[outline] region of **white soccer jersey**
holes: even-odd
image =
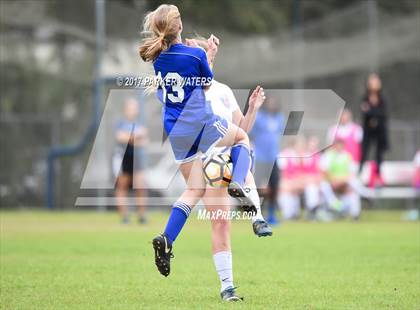
[[[210,102],[213,112],[217,115],[224,118],[229,122],[232,122],[232,117],[234,112],[240,108],[233,93],[230,87],[222,83],[213,80],[211,85],[208,90],[205,91],[206,101]],[[215,147],[211,153],[218,153],[226,151],[226,147]]]
[[[209,89],[205,92],[206,100],[210,102],[214,113],[219,116],[224,118],[230,122],[232,122],[232,113],[240,108],[233,93],[230,87],[222,83],[213,80],[211,85]]]

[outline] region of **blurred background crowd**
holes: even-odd
[[[269,213],[268,221],[273,224],[277,223],[276,210],[279,205],[284,220],[298,219],[304,209],[306,219],[331,220],[338,217],[348,216],[355,220],[359,218],[362,208],[362,198],[367,206],[372,206],[377,199],[393,199],[397,198],[416,199],[420,189],[420,149],[414,154],[411,161],[384,161],[385,154],[390,150],[389,131],[389,119],[387,102],[383,95],[382,82],[377,73],[371,73],[366,80],[366,91],[360,99],[360,124],[354,120],[352,111],[346,107],[340,113],[339,122],[328,129],[326,140],[333,144],[326,149],[319,151],[320,138],[316,135],[308,136],[300,135],[291,140],[283,148],[278,145],[278,136],[284,133],[284,117],[270,98],[257,115],[256,126],[251,134],[256,155],[256,179],[266,199],[265,203]],[[273,171],[268,181],[260,177],[267,169]],[[275,159],[274,169],[272,163]]]
[[[219,1],[170,1],[179,7],[184,21],[184,36],[217,34],[222,41],[214,70],[217,80],[230,86],[244,110],[248,91],[258,84],[267,89],[331,89],[345,101],[345,110],[334,116],[339,126],[329,122],[325,130],[316,131],[319,121],[316,114],[311,114],[308,125],[315,129],[290,135],[285,132],[292,115],[272,95],[259,112],[251,136],[254,146],[256,176],[265,198],[264,207],[273,224],[280,218],[295,219],[303,215],[310,219],[328,220],[346,215],[358,219],[362,207],[378,207],[415,209],[418,204],[419,182],[419,152],[420,45],[419,30],[420,6],[416,0],[336,0],[314,1],[304,0],[264,1],[240,0]],[[1,160],[0,189],[1,208],[46,207],[71,210],[74,206],[113,210],[117,205],[124,219],[129,206],[137,205],[139,222],[146,222],[144,206],[165,206],[164,196],[173,197],[183,184],[176,171],[170,149],[162,143],[162,131],[160,127],[160,105],[142,91],[116,83],[120,77],[135,77],[151,73],[151,68],[140,60],[137,52],[142,19],[145,13],[163,2],[155,0],[61,1],[1,1],[0,19],[0,126]],[[93,202],[85,197],[100,197]],[[272,169],[271,178],[264,177]]]

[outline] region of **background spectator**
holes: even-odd
[[[420,150],[418,150],[415,155],[413,163],[415,171],[414,174],[413,184],[414,188],[418,191],[420,191]]]
[[[341,139],[337,139],[332,148],[328,149],[323,155],[321,161],[321,168],[324,172],[327,180],[336,194],[342,201],[342,205],[343,211],[354,219],[358,219],[360,215],[361,207],[360,195],[351,187],[352,180],[355,176],[357,170],[356,165],[351,156],[345,149],[345,141]]]
[[[269,97],[257,114],[254,126],[250,134],[253,144],[255,155],[255,179],[257,187],[260,189],[264,197],[264,205],[268,207],[268,215],[267,219],[270,224],[276,224],[277,220],[275,216],[275,211],[277,207],[277,195],[279,184],[279,180],[280,176],[276,161],[280,148],[280,138],[284,129],[284,117],[274,99]]]
[[[285,149],[281,151],[278,161],[278,165],[282,176],[280,187],[280,195],[279,200],[283,220],[297,219],[300,214],[300,197],[303,193],[305,188],[305,179],[302,173],[302,159],[305,155],[306,147],[306,139],[302,136],[300,136],[295,139],[291,140],[289,145]]]
[[[380,171],[384,153],[389,148],[388,127],[388,117],[386,107],[386,103],[382,93],[382,82],[377,74],[372,74],[368,76],[367,85],[367,89],[361,106],[362,114],[363,137],[362,146],[362,156],[360,164],[360,169],[361,169],[368,156],[369,149],[373,144],[375,148],[374,165],[372,165],[370,171],[369,186],[373,187],[376,185],[383,185],[383,182]]]
[[[361,159],[361,144],[363,137],[363,130],[361,126],[353,121],[353,116],[351,111],[347,108],[343,110],[338,126],[330,128],[328,135],[328,140],[333,141],[336,139],[341,139],[344,143],[344,147],[346,151],[350,154],[355,162],[359,163]]]
[[[113,158],[113,167],[114,173],[118,176],[117,181],[115,194],[117,199],[118,209],[122,219],[122,223],[129,223],[127,202],[126,201],[130,188],[134,187],[136,195],[136,202],[138,213],[138,219],[139,223],[146,223],[145,213],[145,209],[143,201],[144,193],[144,176],[143,172],[144,166],[144,159],[142,155],[141,148],[147,141],[147,133],[146,128],[141,125],[138,121],[139,109],[138,103],[136,99],[130,98],[125,101],[124,106],[124,118],[119,121],[116,127],[115,138],[117,142],[117,146]]]

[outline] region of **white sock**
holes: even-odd
[[[320,184],[320,189],[325,199],[329,206],[333,206],[337,203],[338,199],[335,194],[331,187],[330,183],[326,182],[327,181],[322,181]]]
[[[221,284],[221,292],[225,290],[226,288],[235,286],[233,284],[232,260],[232,255],[230,251],[220,251],[222,252],[215,253],[213,256],[214,264],[220,280]]]
[[[306,207],[308,210],[312,210],[317,207],[320,203],[319,195],[319,191],[317,186],[313,184],[312,184],[305,186],[304,193]]]
[[[251,190],[248,195],[250,195],[249,196],[253,202],[257,211],[256,215],[252,217],[252,223],[253,223],[258,220],[260,220],[265,221],[261,211],[260,200],[260,198],[258,192],[255,188],[250,188]]]
[[[360,196],[357,194],[359,193],[351,192],[353,193],[349,193],[344,196],[343,195],[343,200],[348,209],[347,209],[350,216],[354,218],[356,218],[360,216],[361,209],[361,205]]]
[[[373,190],[368,188],[364,186],[360,180],[356,177],[354,177],[350,179],[349,183],[350,187],[360,195],[367,198],[372,198],[375,196]]]
[[[286,220],[295,217],[297,212],[296,199],[293,195],[286,193],[282,193],[280,196],[280,206],[282,214],[282,218]]]

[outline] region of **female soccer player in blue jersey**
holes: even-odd
[[[201,153],[207,153],[215,146],[231,146],[231,157],[233,164],[233,171],[232,180],[227,191],[230,195],[239,199],[244,210],[255,212],[256,209],[245,188],[245,181],[250,165],[249,137],[244,130],[213,113],[210,104],[206,103],[204,89],[210,86],[213,76],[211,67],[218,48],[219,40],[212,35],[208,40],[209,47],[207,55],[202,48],[185,46],[181,41],[182,23],[177,6],[164,4],[148,14],[144,21],[144,32],[146,36],[142,42],[139,51],[141,58],[147,62],[152,62],[159,84],[157,92],[158,97],[163,104],[163,124],[171,145],[176,160],[180,165],[180,170],[187,183],[187,188],[178,200],[173,204],[172,209],[167,225],[163,234],[153,239],[153,245],[155,252],[155,263],[161,275],[168,276],[170,272],[170,260],[172,256],[172,244],[179,234],[187,219],[191,210],[205,193],[205,184],[202,171]]]

